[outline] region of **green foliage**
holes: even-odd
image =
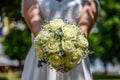
[[[0,80],[9,80],[7,78],[1,77],[0,76]]]
[[[22,31],[14,28],[15,29],[11,29],[9,34],[6,36],[5,37],[5,42],[4,40],[3,44],[5,47],[5,51],[8,56],[13,59],[17,59],[21,60],[24,59],[30,47],[31,43],[30,35],[30,31],[27,29],[26,29]],[[0,16],[2,16],[4,14],[11,19],[11,18],[15,20],[16,21],[22,20],[24,21],[21,15],[21,1],[23,0],[11,0],[13,1],[9,0],[2,0],[0,3]]]
[[[27,54],[31,44],[30,31],[28,29],[22,30],[17,29],[13,28],[13,30],[12,28],[7,36],[5,36],[5,41],[4,39],[3,44],[5,48],[5,53],[12,59],[16,59],[21,60],[25,59],[26,54]]]
[[[93,79],[96,80],[120,80],[120,76],[119,75],[115,75],[114,73],[112,74],[93,74]]]
[[[0,3],[0,15],[2,15],[4,13],[7,17],[14,18],[16,19],[14,20],[18,20],[22,19],[21,12],[21,1],[23,0],[11,0],[13,1],[9,0],[1,0]]]
[[[104,63],[108,62],[112,62],[113,60],[113,58],[117,58],[118,61],[120,61],[120,14],[119,16],[120,10],[120,0],[100,0],[101,9],[99,13],[98,24],[97,22],[98,33],[92,33],[89,38],[90,44],[90,49],[96,52],[92,55],[91,55],[93,59],[97,58],[97,57],[101,58],[104,62]]]

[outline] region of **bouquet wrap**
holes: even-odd
[[[50,68],[52,68],[56,69],[56,71],[64,72],[68,72],[69,71],[73,68],[77,66],[85,56],[89,53],[88,46],[88,41],[85,37],[84,35],[76,25],[71,24],[67,23],[60,19],[56,19],[52,20],[48,23],[44,25],[43,26],[42,30],[39,33],[35,38],[34,42],[35,46],[35,50],[36,54],[39,59],[39,64],[41,67],[43,63],[47,64]]]

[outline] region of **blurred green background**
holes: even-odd
[[[99,0],[100,2],[99,15],[97,21],[90,34],[88,39],[89,41],[90,50],[94,52],[93,54],[90,54],[91,69],[93,73],[94,80],[120,80],[120,14],[120,0]],[[22,16],[21,15],[21,0],[1,0],[0,5],[0,80],[20,80],[21,74],[23,68],[24,62],[24,60],[31,45],[31,35],[30,31],[27,26]]]

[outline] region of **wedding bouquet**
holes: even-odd
[[[36,36],[34,41],[36,54],[39,59],[39,64],[41,67],[43,63],[47,64],[50,67],[56,69],[56,71],[65,72],[67,72],[79,64],[80,64],[81,60],[87,55],[89,51],[88,48],[88,42],[84,35],[77,26],[72,24],[66,23],[63,20],[59,19],[56,19],[52,20],[48,23],[44,25],[42,29],[37,36]]]

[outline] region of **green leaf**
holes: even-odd
[[[43,65],[42,66],[42,61],[40,59],[38,62],[38,67],[42,67]]]
[[[66,56],[65,52],[62,47],[59,51],[59,55],[62,56]]]
[[[62,40],[62,35],[63,33],[61,28],[60,28],[56,30],[57,39],[60,41]]]

